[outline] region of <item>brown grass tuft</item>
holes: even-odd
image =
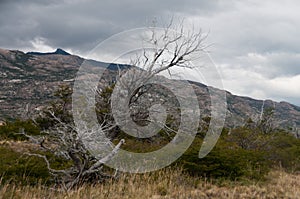
[[[183,174],[181,170],[176,171],[169,169],[165,169],[157,172],[142,174],[122,174],[118,181],[110,181],[103,184],[91,185],[86,185],[67,193],[39,185],[34,187],[26,186],[19,186],[11,184],[3,185],[0,190],[0,198],[20,198],[24,199],[47,198],[67,198],[74,199],[91,198],[130,199],[166,199],[177,198],[181,199],[216,198],[295,198],[300,198],[300,175],[294,174],[289,174],[283,171],[271,171],[266,182],[257,183],[253,182],[242,186],[240,182],[223,182],[221,186],[206,180],[188,176]]]

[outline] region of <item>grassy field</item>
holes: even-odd
[[[118,179],[107,181],[101,184],[86,184],[66,193],[63,189],[53,188],[53,183],[49,183],[49,174],[46,168],[45,162],[39,158],[23,155],[28,152],[38,150],[38,145],[32,143],[28,141],[12,140],[0,140],[0,198],[8,198],[33,199],[38,198],[85,199],[93,198],[126,199],[157,199],[161,198],[178,199],[221,198],[300,198],[300,180],[299,167],[300,141],[294,137],[287,134],[278,134],[277,137],[273,138],[268,146],[272,146],[272,150],[270,154],[279,160],[266,165],[268,169],[262,174],[254,169],[262,170],[259,163],[258,167],[247,167],[248,160],[252,160],[254,166],[261,161],[268,161],[264,159],[261,160],[254,157],[262,157],[252,151],[242,150],[238,147],[230,147],[234,144],[226,142],[226,138],[221,138],[215,148],[205,160],[199,160],[198,155],[198,148],[191,147],[188,154],[184,156],[188,162],[192,167],[188,173],[178,168],[191,168],[176,164],[159,171],[143,174],[137,174],[121,173]],[[208,172],[217,171],[222,174],[226,171],[230,173],[240,171],[243,175],[232,176],[228,175],[219,175],[209,178],[192,176],[198,171],[199,175],[203,169],[207,169]],[[53,166],[62,164],[62,160],[53,159]],[[239,136],[248,132],[243,129],[237,132]],[[276,162],[280,162],[280,168],[276,167]],[[200,146],[201,143],[194,142],[195,146]],[[289,173],[284,171],[297,171],[299,172]]]
[[[288,198],[300,198],[300,175],[294,174],[289,174],[283,171],[275,170],[269,173],[265,182],[247,182],[217,181],[215,182],[209,181],[204,178],[198,178],[185,175],[179,170],[175,171],[170,169],[165,169],[157,172],[137,175],[138,174],[122,174],[118,180],[95,185],[86,185],[67,193],[54,189],[42,186],[20,186],[13,184],[6,184],[1,186],[0,193],[0,198],[20,198],[24,199],[45,198],[66,198],[79,199],[88,198],[133,199],[139,199],[180,198],[185,199],[190,198],[194,199],[205,198]]]

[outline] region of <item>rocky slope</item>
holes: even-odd
[[[78,70],[84,59],[78,56],[72,55],[60,49],[53,53],[39,53],[35,52],[25,53],[20,51],[0,49],[0,120],[10,119],[14,118],[23,117],[26,109],[35,109],[45,105],[54,98],[53,93],[61,83],[72,84]],[[261,112],[262,107],[275,107],[275,119],[277,124],[286,128],[295,126],[300,127],[300,107],[284,102],[276,102],[269,100],[257,100],[247,97],[242,97],[226,92],[228,106],[226,124],[228,126],[234,126],[243,124],[248,118],[257,119]],[[205,116],[209,114],[209,110],[210,100],[207,86],[196,82],[192,82],[199,100],[199,104]],[[90,63],[95,66],[106,67],[105,63],[90,60]],[[114,64],[109,67],[110,71],[113,71],[118,67]]]

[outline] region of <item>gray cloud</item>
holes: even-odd
[[[48,1],[38,0],[5,0],[0,2],[0,47],[4,48],[26,50],[47,50],[61,47],[81,55],[86,55],[88,51],[113,34],[125,30],[149,25],[153,19],[157,18],[158,22],[167,22],[172,16],[185,19],[188,28],[190,23],[210,33],[207,42],[213,44],[210,50],[223,76],[225,88],[235,93],[260,98],[272,98],[278,100],[284,100],[293,102],[299,105],[300,89],[297,78],[300,73],[300,28],[299,24],[300,16],[299,10],[300,2],[296,0],[288,0],[284,2],[268,0],[264,1],[254,0],[247,0],[243,1],[233,0],[226,1],[220,0],[211,1],[203,0],[189,0],[185,1],[173,0],[160,1],[156,0],[129,0],[119,1],[103,0],[99,1],[91,0],[52,0]],[[285,81],[294,85],[284,91]],[[281,87],[280,93],[276,87]]]
[[[169,17],[175,13],[213,13],[214,10],[219,9],[222,3],[214,3],[202,0],[195,3],[191,0],[182,3],[181,1],[155,1],[151,0],[141,1],[136,0],[124,1],[112,1],[108,0],[100,1],[46,1],[32,0],[24,1],[6,1],[1,4],[2,9],[0,14],[1,18],[0,23],[1,29],[0,33],[1,37],[0,41],[3,46],[22,47],[28,46],[35,37],[44,37],[53,47],[58,46],[74,49],[76,51],[83,52],[100,41],[117,32],[131,28],[149,25],[151,20],[155,17],[162,18]]]

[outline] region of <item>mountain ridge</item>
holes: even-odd
[[[71,54],[67,52],[60,48],[57,48],[55,52],[44,52],[46,53],[40,52],[28,52],[25,54],[32,55],[36,55],[40,56],[47,55],[56,55],[54,54],[59,55],[71,55]]]
[[[11,119],[21,117],[25,107],[29,105],[31,109],[36,109],[47,104],[54,99],[53,94],[60,84],[64,83],[72,85],[77,72],[83,62],[99,67],[108,68],[111,73],[116,72],[119,68],[124,69],[129,67],[128,65],[116,64],[110,64],[93,60],[88,60],[75,55],[68,55],[57,53],[48,53],[44,54],[26,53],[16,50],[10,50],[0,49],[0,120]],[[259,100],[244,96],[238,96],[226,91],[227,101],[227,114],[226,123],[229,127],[243,124],[249,118],[256,118],[260,115],[262,106],[270,107],[274,107],[276,111],[275,116],[279,125],[289,128],[295,126],[300,128],[300,107],[286,102],[277,102],[270,100]],[[192,82],[199,100],[199,105],[202,110],[203,116],[209,116],[209,99],[208,86],[198,82]]]

